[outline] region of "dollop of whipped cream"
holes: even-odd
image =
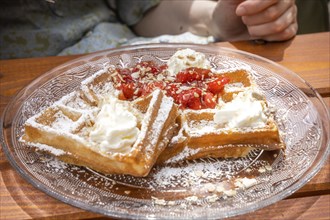
[[[90,133],[91,140],[98,144],[102,152],[111,152],[126,153],[130,151],[137,138],[140,131],[137,126],[137,118],[128,108],[123,101],[121,101],[114,97],[109,97],[104,99],[101,105],[101,109],[96,118],[95,123],[93,129]]]
[[[227,128],[241,128],[250,127],[254,128],[266,126],[267,118],[263,110],[263,101],[258,98],[262,97],[259,92],[250,88],[243,92],[238,93],[234,99],[230,102],[226,103],[216,112],[214,116],[214,120],[218,125],[223,126]]]
[[[187,48],[187,49],[178,50],[167,62],[168,70],[171,76],[175,76],[180,71],[190,67],[195,67],[208,69],[212,68],[209,61],[203,53],[197,52],[191,49]]]

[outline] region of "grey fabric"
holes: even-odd
[[[166,35],[153,38],[145,38],[136,36],[129,27],[139,21],[147,11],[156,6],[161,0],[55,0],[55,3],[51,3],[45,0],[2,0],[0,4],[0,58],[4,59],[60,55],[80,54],[93,52],[112,48],[124,45],[147,43],[182,42],[189,43],[208,43],[213,41],[213,38],[196,36],[190,33],[186,33],[179,35]]]
[[[101,0],[92,1],[84,0],[73,0],[57,1],[56,4],[48,3],[44,0],[34,0],[16,1],[4,0],[0,2],[0,58],[3,59],[42,56],[56,55],[65,48],[78,42],[88,31],[92,29],[98,24],[105,21],[110,22],[116,22],[117,20],[114,12],[108,8],[106,4]]]

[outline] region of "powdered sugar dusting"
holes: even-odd
[[[211,166],[204,161],[198,162],[187,162],[182,164],[178,167],[174,166],[166,166],[162,167],[159,171],[154,174],[155,182],[161,187],[169,188],[178,187],[199,187],[203,183],[207,183],[211,179],[215,180],[219,180],[231,178],[231,173],[227,170],[223,170],[219,169],[224,166],[222,166],[220,161],[216,162]]]
[[[54,115],[55,119],[51,125],[53,129],[58,129],[63,131],[64,132],[70,132],[72,129],[73,121],[65,115],[59,112],[58,112]]]
[[[82,81],[81,84],[83,86],[91,83],[99,76],[103,74],[107,71],[108,67],[109,68],[113,66],[109,66],[106,62],[104,65],[103,63],[103,68],[102,68],[95,73],[91,76]]]
[[[136,143],[140,143],[144,137],[146,137],[146,135],[148,131],[148,127],[147,127],[149,119],[150,121],[151,119],[152,109],[153,109],[159,95],[160,91],[158,90],[156,90],[150,101],[148,110],[147,111],[145,114],[145,117],[143,118],[142,125],[140,132],[140,134],[137,139],[136,142]],[[152,141],[152,137],[147,137],[149,139]]]
[[[201,150],[197,148],[195,149],[190,148],[186,146],[183,150],[183,151],[179,153],[173,157],[166,161],[165,160],[165,164],[177,163],[186,159],[187,158],[188,158],[193,155],[197,154],[197,153]]]

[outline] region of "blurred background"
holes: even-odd
[[[86,53],[118,47],[123,45],[127,45],[143,43],[164,43],[168,42],[183,43],[193,43],[206,44],[214,41],[213,37],[207,37],[194,35],[188,32],[178,35],[164,35],[152,38],[137,36],[130,27],[138,22],[149,9],[156,7],[160,0],[58,0],[0,0],[0,59],[9,59],[33,57],[78,54]],[[296,4],[298,9],[298,34],[306,34],[320,32],[328,32],[330,20],[329,15],[329,10],[330,4],[329,0],[296,0]]]
[[[329,31],[329,27],[330,19],[329,15],[330,11],[330,1],[328,0],[296,0],[296,4],[298,9],[298,23],[299,27],[298,30],[298,34],[304,34]]]

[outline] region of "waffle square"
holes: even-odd
[[[191,160],[206,157],[227,158],[245,157],[252,149],[275,150],[285,149],[285,145],[281,139],[279,132],[272,113],[265,98],[261,93],[257,92],[257,86],[247,70],[242,69],[221,73],[222,75],[230,79],[230,83],[226,85],[220,97],[219,104],[215,109],[203,109],[196,111],[187,109],[182,111],[177,120],[179,127],[179,131],[177,135],[172,138],[168,146],[159,157],[157,163],[172,163],[184,160]],[[265,125],[261,127],[229,127],[217,124],[214,119],[217,112],[223,108],[226,104],[232,102],[237,95],[252,90],[253,99],[261,103],[263,112],[267,118]]]
[[[83,82],[80,90],[65,96],[43,111],[27,120],[25,124],[25,133],[21,140],[40,149],[53,149],[48,152],[61,152],[57,157],[69,163],[89,167],[97,171],[104,173],[129,174],[135,176],[146,176],[155,163],[158,156],[164,149],[167,145],[176,129],[174,125],[177,114],[177,108],[174,104],[172,99],[164,95],[162,91],[158,90],[153,91],[150,95],[131,102],[117,100],[118,102],[126,106],[137,119],[137,126],[140,131],[137,136],[136,140],[128,150],[123,152],[109,151],[102,150],[98,144],[94,142],[91,137],[91,133],[96,125],[96,118],[100,110],[100,105],[102,105],[102,99],[106,96],[113,95],[114,91],[110,83],[106,80],[108,76],[108,72],[104,72],[92,77]]]

